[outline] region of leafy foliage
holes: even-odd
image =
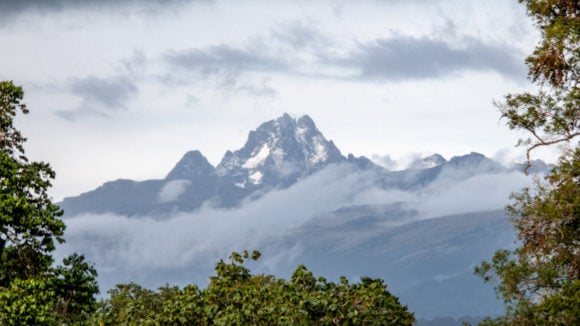
[[[29,162],[25,155],[23,145],[26,140],[13,125],[13,120],[18,112],[29,113],[23,102],[23,89],[10,82],[0,82],[0,307],[0,325],[55,325],[65,323],[69,325],[82,324],[85,316],[94,311],[96,303],[94,296],[98,291],[95,269],[85,262],[84,256],[75,254],[63,260],[64,266],[53,266],[52,252],[55,248],[55,243],[62,243],[65,225],[60,218],[62,210],[52,202],[48,192],[55,174],[48,164],[43,162]]]
[[[2,254],[0,272],[0,286],[6,286],[16,277],[27,277],[36,275],[52,263],[49,253],[54,250],[54,241],[63,242],[62,236],[65,228],[64,223],[58,219],[62,214],[61,210],[51,202],[46,190],[50,187],[50,180],[54,177],[54,173],[46,163],[38,162],[29,163],[24,154],[23,143],[25,139],[13,125],[13,119],[18,110],[27,113],[27,109],[21,102],[23,95],[22,88],[13,86],[11,82],[1,82],[0,87],[0,221],[0,249]]]
[[[483,324],[552,325],[580,325],[580,148],[577,143],[573,148],[563,151],[557,165],[543,181],[536,180],[535,189],[525,189],[511,196],[515,203],[507,208],[517,231],[521,246],[513,251],[503,250],[497,251],[491,262],[483,262],[475,271],[487,282],[497,282],[496,290],[506,303],[506,315],[494,320],[488,320]],[[507,95],[504,103],[500,104],[502,117],[507,118],[509,128],[529,131],[531,138],[519,142],[528,146],[527,154],[529,161],[531,152],[538,147],[570,142],[580,135],[580,89],[578,85],[580,74],[580,2],[568,0],[519,0],[526,3],[529,15],[534,19],[542,34],[542,40],[527,61],[531,80],[539,84],[541,90],[536,94],[527,93]]]
[[[94,322],[106,325],[411,325],[415,322],[413,314],[400,304],[397,298],[388,292],[382,280],[367,278],[362,278],[360,283],[351,284],[343,277],[338,284],[316,277],[303,266],[299,266],[288,281],[269,275],[253,275],[244,265],[248,259],[257,260],[260,256],[258,251],[251,253],[246,251],[241,254],[233,252],[229,263],[220,260],[216,265],[216,275],[211,277],[207,288],[200,290],[195,284],[182,288],[163,286],[157,292],[145,289],[134,283],[119,285],[109,292],[110,298],[101,302],[99,311],[95,315]]]
[[[528,146],[528,161],[531,153],[535,148],[569,141],[580,134],[580,90],[578,86],[580,75],[580,2],[573,0],[518,0],[526,3],[529,15],[534,19],[541,32],[542,38],[532,55],[527,58],[530,79],[539,84],[542,88],[536,95],[528,92],[517,94],[510,94],[506,96],[504,103],[498,104],[500,108],[502,117],[506,118],[511,129],[519,129],[528,131],[532,136],[519,142]]]
[[[497,289],[508,306],[508,320],[534,325],[549,324],[576,325],[580,322],[580,244],[580,149],[576,149],[572,157],[564,156],[553,172],[546,179],[546,183],[537,182],[534,194],[528,188],[513,196],[516,203],[508,208],[522,245],[513,252],[503,250],[496,253],[491,263],[483,262],[476,271],[488,282],[495,278],[500,280]]]
[[[23,325],[56,325],[56,319],[52,307],[55,297],[54,293],[46,280],[30,278],[24,280],[20,279],[16,279],[11,283],[9,288],[0,291],[0,313],[2,325],[12,325],[16,326]]]

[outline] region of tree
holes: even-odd
[[[527,59],[529,70],[529,78],[540,86],[541,90],[534,94],[527,92],[519,94],[507,94],[504,103],[499,104],[502,118],[506,118],[510,128],[524,130],[530,133],[530,138],[521,140],[519,144],[528,146],[527,153],[529,162],[531,152],[538,147],[547,146],[569,141],[580,135],[579,125],[580,121],[579,109],[580,99],[580,91],[578,84],[580,76],[580,3],[574,0],[518,0],[527,4],[528,14],[534,19],[536,24],[540,29],[542,37],[540,43],[535,50]]]
[[[221,260],[215,266],[216,275],[210,277],[210,282],[207,288],[200,290],[196,285],[189,285],[182,289],[166,286],[160,288],[158,292],[145,289],[134,283],[119,286],[109,292],[110,298],[101,302],[101,307],[95,315],[94,322],[106,325],[404,325],[412,325],[415,320],[413,314],[400,304],[397,298],[388,292],[382,280],[367,278],[362,278],[360,283],[351,284],[343,277],[338,284],[316,277],[302,265],[297,268],[290,281],[278,279],[271,275],[253,275],[244,264],[249,260],[257,260],[260,256],[259,252],[250,253],[246,251],[242,253],[232,253],[229,264]]]
[[[1,82],[0,87],[0,231],[0,250],[2,250],[2,262],[0,270],[0,286],[6,287],[14,278],[34,276],[46,269],[53,262],[49,253],[54,250],[55,241],[61,242],[65,226],[59,218],[62,214],[61,210],[51,203],[47,190],[54,175],[48,164],[41,162],[29,162],[24,154],[23,144],[25,139],[13,125],[13,119],[18,111],[29,113],[25,105],[21,103],[23,96],[22,88],[14,86],[11,82]]]
[[[49,164],[42,162],[30,162],[25,155],[24,146],[25,139],[13,124],[14,117],[20,112],[25,114],[29,112],[23,102],[23,89],[8,81],[0,82],[0,307],[0,324],[13,325],[48,325],[61,323],[74,324],[83,323],[79,316],[89,314],[94,310],[96,302],[94,295],[99,292],[96,283],[96,271],[84,261],[84,257],[74,254],[64,260],[64,266],[53,266],[52,254],[56,243],[62,243],[65,225],[60,218],[62,211],[59,207],[53,204],[47,192],[55,175]]]
[[[580,226],[580,146],[572,143],[580,133],[580,34],[580,2],[573,0],[519,0],[526,4],[528,13],[534,20],[541,32],[541,41],[527,60],[530,79],[540,87],[537,93],[508,94],[499,106],[502,117],[507,119],[509,128],[528,131],[531,137],[521,141],[517,144],[527,146],[528,163],[533,150],[539,147],[560,144],[569,144],[569,149],[563,149],[557,165],[543,181],[537,180],[533,189],[527,188],[511,196],[514,202],[507,210],[517,231],[520,246],[513,251],[503,250],[497,251],[491,262],[483,262],[475,271],[487,282],[497,282],[496,290],[506,303],[506,315],[494,320],[487,320],[487,324],[546,325],[580,325]]]

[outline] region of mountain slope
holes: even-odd
[[[266,122],[250,133],[242,149],[227,152],[216,168],[198,151],[187,152],[164,179],[142,181],[116,180],[76,197],[66,198],[61,204],[67,215],[70,233],[68,244],[75,250],[82,249],[103,269],[104,289],[119,282],[136,281],[154,288],[167,281],[180,284],[191,283],[192,274],[206,281],[216,254],[221,258],[233,250],[258,249],[273,260],[263,262],[265,272],[286,276],[301,262],[318,274],[334,279],[343,274],[353,281],[363,275],[383,278],[396,295],[421,317],[497,314],[501,306],[494,297],[492,288],[472,275],[473,265],[490,257],[494,250],[512,245],[514,239],[513,232],[503,211],[490,211],[504,206],[509,192],[518,189],[524,176],[476,152],[448,159],[436,154],[419,160],[405,171],[388,171],[364,157],[344,156],[333,142],[326,139],[307,115],[297,119],[285,115]],[[103,214],[98,216],[83,216],[84,212]],[[501,203],[493,198],[493,194],[499,194]]]
[[[84,213],[113,213],[121,215],[138,216],[155,216],[161,218],[174,211],[190,211],[199,207],[206,201],[213,197],[217,188],[217,177],[215,169],[199,151],[187,152],[183,157],[169,173],[165,179],[158,180],[135,181],[123,179],[107,182],[98,188],[75,197],[66,198],[59,204],[65,211],[65,216],[72,216]]]
[[[228,151],[215,169],[199,151],[191,151],[185,154],[164,179],[143,181],[119,180],[105,183],[101,187],[74,197],[65,198],[60,204],[68,217],[84,213],[113,213],[132,216],[149,215],[161,217],[176,211],[190,211],[198,209],[206,202],[215,207],[229,208],[236,207],[246,198],[256,198],[273,189],[284,189],[332,164],[352,164],[358,171],[371,170],[382,171],[383,169],[364,157],[344,157],[332,141],[327,140],[317,128],[311,118],[306,115],[295,119],[286,114],[278,118],[264,123],[255,130],[250,132],[244,146],[236,151]]]
[[[448,161],[440,155],[435,154],[414,162],[408,170],[390,172],[363,156],[357,157],[351,154],[345,157],[332,141],[327,140],[317,128],[311,118],[306,115],[296,119],[286,114],[278,118],[264,123],[248,134],[248,139],[242,148],[234,151],[227,151],[218,166],[214,168],[199,150],[187,152],[163,180],[134,181],[122,179],[105,183],[101,187],[74,197],[65,198],[60,204],[68,217],[84,213],[111,213],[132,216],[151,216],[162,218],[179,211],[195,211],[205,203],[216,208],[230,208],[237,207],[246,200],[254,200],[273,190],[285,189],[313,175],[331,165],[342,164],[349,165],[351,174],[363,172],[373,173],[374,180],[369,186],[383,189],[418,190],[428,185],[443,173],[457,179],[464,179],[479,174],[508,172],[500,164],[478,153],[472,153],[452,158]]]
[[[440,155],[435,154],[417,161],[407,170],[390,172],[363,156],[356,157],[350,153],[346,158],[333,142],[326,139],[316,126],[312,119],[306,115],[296,119],[285,114],[279,118],[265,122],[255,130],[250,131],[246,142],[242,148],[234,151],[227,151],[215,169],[199,151],[191,151],[185,154],[164,179],[158,180],[135,181],[122,179],[105,183],[101,187],[74,197],[65,198],[60,204],[68,217],[84,213],[112,213],[130,216],[151,216],[162,218],[179,211],[195,211],[205,204],[218,208],[236,208],[246,200],[254,200],[273,190],[285,189],[333,165],[344,164],[351,166],[350,173],[372,173],[373,182],[368,186],[384,189],[396,189],[411,191],[420,190],[444,174],[458,180],[486,173],[503,173],[509,171],[498,163],[478,153],[454,157],[448,161]]]
[[[295,120],[285,113],[281,118],[264,123],[254,131],[250,132],[246,143],[242,148],[234,152],[228,151],[217,168],[217,172],[220,177],[231,180],[233,184],[241,188],[286,187],[332,163],[346,162],[346,158],[341,154],[332,141],[327,141],[307,115]]]
[[[323,224],[306,226],[287,237],[285,242],[288,247],[299,245],[308,249],[296,259],[316,273],[335,279],[342,275],[355,279],[362,275],[383,278],[393,292],[419,316],[431,318],[445,316],[461,317],[465,315],[480,316],[498,314],[503,306],[495,297],[492,287],[473,275],[473,267],[485,259],[490,259],[496,249],[512,247],[515,240],[515,234],[503,210],[444,216],[391,226],[385,225],[385,221],[413,216],[414,212],[399,206],[395,207],[351,207],[349,225],[339,223],[335,225]]]

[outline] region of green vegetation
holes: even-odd
[[[322,278],[316,278],[303,266],[298,267],[289,281],[269,275],[252,275],[244,264],[249,259],[257,260],[260,254],[255,251],[251,254],[246,251],[241,254],[232,253],[229,264],[223,261],[218,262],[215,269],[216,275],[211,277],[209,285],[203,291],[193,284],[182,288],[166,286],[159,288],[158,292],[145,289],[135,283],[120,285],[110,291],[110,298],[102,302],[95,321],[105,325],[356,325],[413,325],[414,315],[401,306],[397,298],[388,292],[382,280],[366,278],[362,278],[360,283],[351,284],[343,277],[337,285]]]
[[[52,254],[55,248],[55,241],[61,243],[65,225],[59,218],[62,214],[61,210],[52,203],[47,191],[55,174],[47,163],[39,162],[29,162],[24,153],[23,145],[26,140],[13,125],[13,119],[18,112],[27,113],[27,107],[22,103],[23,93],[22,88],[16,86],[11,82],[0,82],[0,325],[82,325],[96,308],[95,296],[98,292],[95,269],[86,263],[83,256],[74,254],[64,260],[62,266],[54,266]]]
[[[551,173],[542,181],[537,181],[534,189],[526,189],[512,196],[514,203],[508,209],[522,245],[513,251],[505,250],[497,251],[491,262],[483,262],[475,271],[487,282],[497,282],[496,290],[506,303],[506,315],[493,320],[488,320],[483,324],[496,325],[580,325],[580,147],[577,143],[562,152],[559,161]],[[519,143],[527,146],[528,160],[532,151],[538,147],[570,142],[580,134],[580,46],[580,2],[573,0],[519,0],[526,3],[529,15],[533,17],[542,34],[542,40],[527,61],[531,80],[539,85],[540,90],[536,93],[511,94],[506,96],[505,102],[499,105],[503,117],[507,119],[509,128],[528,131],[531,137]]]

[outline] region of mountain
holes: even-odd
[[[522,165],[507,168],[479,153],[471,153],[446,159],[437,153],[416,161],[405,171],[388,171],[363,156],[343,155],[335,144],[323,136],[309,116],[294,118],[286,114],[265,123],[249,133],[244,147],[226,153],[216,168],[198,151],[186,152],[164,179],[140,181],[121,179],[105,183],[96,189],[65,200],[59,204],[64,210],[69,233],[67,244],[76,251],[83,250],[100,267],[101,283],[105,288],[121,282],[136,281],[154,288],[166,282],[181,284],[191,283],[193,275],[207,281],[215,256],[231,250],[260,249],[266,258],[261,271],[287,277],[300,262],[317,274],[334,280],[343,274],[354,281],[362,275],[383,278],[391,290],[421,318],[454,317],[496,314],[501,312],[501,305],[495,298],[492,287],[473,276],[473,267],[498,249],[513,246],[515,235],[502,208],[506,204],[509,191],[520,189],[523,182]],[[549,167],[541,162],[532,162],[540,170]]]
[[[249,133],[246,143],[241,149],[234,151],[227,151],[216,169],[219,180],[218,190],[213,202],[217,207],[236,207],[243,199],[253,195],[254,198],[272,189],[284,189],[309,176],[331,164],[348,162],[332,141],[328,141],[317,128],[311,118],[306,115],[296,119],[285,114],[279,118],[264,123],[255,130]]]
[[[331,140],[327,140],[317,128],[313,120],[307,115],[297,118],[285,114],[278,118],[261,124],[257,129],[250,131],[243,147],[234,151],[227,151],[216,168],[198,151],[187,152],[164,179],[140,181],[121,179],[105,183],[96,189],[74,197],[66,197],[59,205],[64,209],[66,217],[75,216],[84,213],[111,213],[129,216],[151,216],[162,218],[179,211],[195,211],[205,204],[218,208],[233,208],[248,200],[254,200],[273,190],[285,189],[333,165],[345,165],[350,167],[350,173],[374,173],[374,180],[370,186],[385,189],[416,190],[427,186],[442,174],[451,176],[455,179],[465,179],[475,175],[489,173],[501,173],[523,169],[522,165],[508,169],[481,154],[473,152],[466,155],[453,157],[448,161],[437,153],[416,161],[405,171],[389,171],[363,156],[357,157],[350,153],[346,158]],[[539,161],[533,163],[536,170],[546,171],[547,166]]]
[[[200,179],[215,178],[216,174],[216,170],[199,151],[195,150],[186,153],[182,158],[168,174],[165,178],[165,180],[183,180],[200,181]]]
[[[73,216],[83,213],[112,213],[131,216],[152,215],[160,218],[176,211],[192,211],[198,209],[206,202],[214,207],[229,208],[236,207],[247,198],[256,198],[273,189],[284,189],[332,164],[351,164],[356,171],[372,170],[380,171],[384,170],[365,157],[343,156],[333,142],[326,139],[309,116],[305,115],[296,119],[286,114],[278,118],[264,123],[255,130],[250,131],[245,145],[236,151],[227,151],[217,167],[213,167],[200,151],[191,151],[185,154],[164,179],[158,180],[136,181],[121,179],[115,181],[107,182],[98,188],[75,197],[66,197],[59,205],[64,209],[66,216]]]
[[[506,169],[499,163],[490,159],[479,153],[472,152],[466,155],[453,157],[449,161],[446,165],[446,168],[451,168],[455,170],[462,170],[467,173],[493,173],[502,172]]]
[[[363,156],[357,157],[350,153],[346,158],[332,141],[326,139],[309,116],[305,115],[296,119],[286,114],[278,118],[261,124],[256,130],[250,131],[243,147],[234,151],[227,151],[217,167],[213,167],[200,151],[188,151],[163,180],[134,181],[123,179],[107,182],[98,188],[75,197],[67,197],[59,204],[64,210],[67,217],[85,213],[112,213],[130,216],[152,216],[162,218],[178,211],[195,211],[205,203],[216,208],[235,208],[245,200],[254,200],[275,189],[285,189],[332,165],[349,165],[352,173],[363,172],[374,173],[373,188],[411,190],[425,187],[444,172],[460,179],[483,173],[500,173],[508,171],[498,163],[477,152],[454,157],[448,161],[437,153],[414,162],[408,170],[390,172]]]
[[[217,188],[217,177],[215,169],[199,151],[189,151],[183,157],[168,174],[165,179],[158,180],[135,181],[123,179],[107,182],[98,188],[75,197],[66,198],[59,204],[65,211],[65,216],[72,216],[84,213],[112,213],[130,216],[150,216],[163,217],[172,212],[179,211],[190,211],[200,207],[205,202],[213,197]]]
[[[285,114],[276,120],[269,121],[249,133],[247,141],[242,148],[233,152],[228,151],[217,167],[217,172],[220,177],[227,179],[236,186],[241,188],[288,187],[303,178],[333,163],[341,163],[347,161],[332,141],[328,141],[319,131],[310,117],[304,116],[296,120]]]
[[[402,220],[407,216],[416,216],[416,212],[405,208],[400,202],[392,206],[366,207],[363,214],[354,213],[359,208],[344,209],[331,213],[339,216],[337,220],[325,219],[326,223],[313,223],[303,226],[301,230],[287,236],[285,245],[290,248],[298,243],[310,249],[298,259],[316,274],[335,279],[342,275],[349,277],[364,275],[384,278],[390,289],[419,316],[435,317],[450,316],[457,318],[465,315],[482,316],[498,313],[503,305],[495,297],[492,287],[473,275],[473,267],[493,255],[496,249],[513,247],[515,235],[503,210],[488,211],[444,216],[428,219],[420,219],[401,224],[384,225],[385,221]],[[347,210],[350,215],[347,223],[344,219]]]

